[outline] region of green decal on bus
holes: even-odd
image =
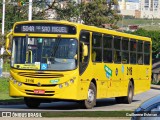
[[[105,65],[104,68],[106,73],[106,77],[109,78],[112,76],[112,70],[108,67]]]

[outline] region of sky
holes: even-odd
[[[139,0],[127,0],[125,1],[132,2],[139,2]]]

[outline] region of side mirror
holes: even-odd
[[[78,56],[77,58],[77,53],[74,57],[74,59],[76,59],[77,61]]]
[[[10,38],[12,34],[12,32],[11,32],[7,34],[6,39],[6,45],[5,43],[6,50],[9,55],[11,55],[11,52],[9,50]]]
[[[88,56],[88,46],[83,43],[82,44],[82,52],[84,53],[82,53],[84,57],[87,56]]]

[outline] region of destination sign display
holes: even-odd
[[[19,24],[15,26],[14,32],[17,33],[39,33],[54,34],[76,34],[76,28],[74,26],[66,25],[59,24],[47,23],[26,23],[24,24]]]

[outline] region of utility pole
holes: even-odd
[[[28,20],[31,21],[32,19],[32,0],[29,0],[29,7],[28,16]]]
[[[2,2],[3,6],[2,15],[2,41],[4,41],[4,36],[5,22],[5,0],[3,0],[3,4]],[[0,77],[2,77],[3,63],[3,59],[1,56],[0,61]],[[0,55],[3,55],[4,49],[4,48],[2,45]]]
[[[4,32],[5,20],[5,0],[3,0],[3,4],[2,2],[3,6],[2,17],[2,36],[3,38],[1,39],[4,39]]]

